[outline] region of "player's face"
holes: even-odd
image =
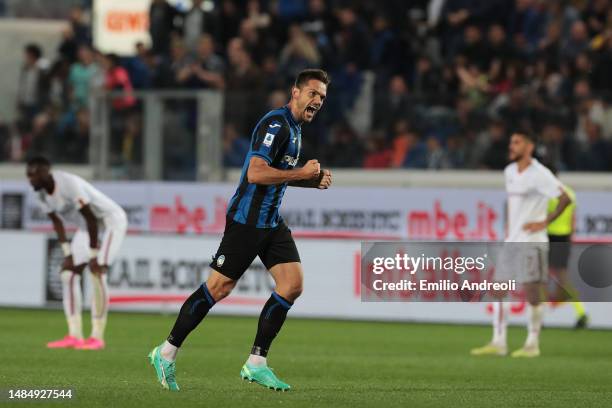
[[[294,96],[297,101],[297,107],[302,116],[298,120],[302,122],[311,122],[316,114],[321,108],[326,97],[327,86],[323,82],[313,79],[311,79],[299,89],[300,88],[294,88]]]
[[[44,187],[49,175],[49,170],[46,166],[30,165],[32,166],[27,166],[26,173],[29,182],[35,191],[39,191]]]
[[[532,151],[533,146],[531,142],[524,137],[518,134],[513,134],[511,137],[509,147],[509,157],[511,161],[517,161],[521,159],[527,155]]]

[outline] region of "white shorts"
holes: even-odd
[[[115,260],[123,241],[127,231],[127,220],[121,218],[110,221],[105,220],[105,226],[102,235],[101,243],[97,259],[99,264],[103,266],[110,266]],[[90,259],[89,233],[85,230],[79,228],[73,237],[71,243],[71,249],[73,258],[73,262],[75,266],[88,263]]]
[[[495,281],[500,282],[511,280],[516,280],[517,283],[529,283],[544,282],[548,274],[548,243],[505,243],[500,249],[495,266]]]

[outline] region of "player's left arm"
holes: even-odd
[[[323,189],[327,189],[331,186],[332,182],[332,174],[330,170],[326,169],[321,169],[319,175],[313,178],[305,180],[298,180],[289,182],[289,186],[295,187],[312,188]]]
[[[538,191],[549,198],[558,198],[558,203],[554,211],[548,214],[544,221],[527,223],[523,228],[530,232],[536,232],[546,228],[554,220],[561,215],[561,214],[572,201],[572,200],[565,190],[560,181],[549,171],[542,174],[542,178],[536,188]]]

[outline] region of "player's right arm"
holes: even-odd
[[[70,270],[74,267],[71,250],[70,243],[68,242],[64,225],[60,217],[54,212],[49,212],[48,217],[52,220],[53,227],[56,233],[64,255],[64,260],[62,266],[62,270]]]
[[[318,176],[320,172],[320,163],[316,160],[309,160],[303,167],[299,168],[283,170],[272,167],[272,163],[281,159],[290,137],[290,129],[283,119],[277,116],[273,116],[268,118],[260,124],[256,130],[248,168],[246,177],[249,183],[263,185],[272,185],[295,181],[312,179]]]
[[[320,163],[316,160],[309,160],[303,167],[289,170],[281,170],[271,167],[265,159],[255,156],[250,158],[247,174],[247,178],[249,183],[264,185],[271,185],[302,180],[309,180],[319,176],[320,170]]]

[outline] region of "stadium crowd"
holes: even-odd
[[[612,0],[423,0],[419,1],[219,0],[203,8],[203,0],[193,0],[193,8],[180,11],[165,0],[153,0],[149,13],[151,47],[139,43],[132,58],[103,55],[92,48],[90,27],[81,8],[73,9],[56,56],[48,61],[34,43],[26,48],[19,86],[17,127],[25,156],[45,152],[65,162],[87,161],[90,119],[87,104],[91,89],[123,90],[125,94],[112,100],[113,116],[120,118],[111,142],[118,161],[137,161],[143,133],[138,99],[131,96],[132,89],[217,89],[225,91],[224,164],[239,167],[249,146],[250,131],[260,116],[269,109],[284,104],[295,74],[306,67],[322,67],[333,77],[325,107],[313,123],[303,128],[303,158],[316,158],[332,167],[441,169],[445,168],[500,169],[507,163],[507,142],[512,129],[521,128],[539,135],[538,155],[561,170],[612,171]],[[18,159],[6,148],[0,152],[0,160]],[[8,139],[9,130],[0,130],[0,143]]]

